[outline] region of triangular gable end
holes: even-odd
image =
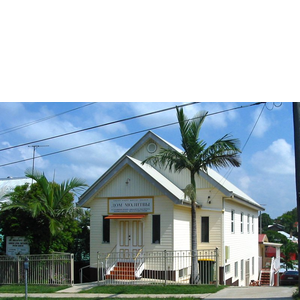
[[[191,201],[184,199],[184,193],[161,174],[149,165],[142,165],[141,162],[133,158],[126,156],[120,161],[116,164],[97,181],[97,185],[93,184],[93,189],[89,189],[84,195],[80,197],[79,205],[81,206],[88,207],[90,201],[92,201],[95,196],[99,194],[101,190],[105,188],[115,177],[118,174],[128,166],[137,173],[145,180],[151,184],[155,189],[160,191],[160,194],[166,195],[170,199],[176,204],[189,204]],[[123,180],[126,185],[126,180]],[[128,182],[128,185],[133,183]],[[137,186],[140,184],[136,182]],[[123,194],[122,196],[127,196]]]

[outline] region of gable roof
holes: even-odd
[[[259,234],[258,240],[259,238],[259,243],[268,242],[268,239],[266,234]]]
[[[171,144],[152,132],[153,131],[149,131],[135,144],[108,170],[87,190],[79,197],[79,202],[78,204],[82,206],[92,197],[126,164],[128,164],[153,184],[165,194],[170,195],[174,203],[190,203],[190,200],[184,200],[184,192],[166,178],[160,173],[148,164],[141,165],[142,162],[132,157],[149,139],[151,139],[164,148],[169,148],[177,150],[178,152],[182,152],[182,150]],[[249,205],[256,208],[258,210],[264,210],[264,208],[218,173],[212,169],[208,168],[208,172],[201,171],[200,175],[219,190],[226,196],[240,202],[245,205]]]
[[[136,171],[143,177],[152,184],[159,190],[176,204],[191,204],[190,200],[184,196],[184,192],[175,185],[155,169],[152,166],[145,164],[143,166],[141,161],[126,155],[122,157],[114,167],[110,168],[110,172],[104,174],[97,183],[97,184],[92,186],[93,188],[88,190],[85,194],[81,196],[78,204],[82,206],[86,204],[91,197],[92,197],[108,182],[126,165],[130,166],[132,168]]]
[[[284,226],[280,224],[275,223],[271,225],[268,225],[268,230],[281,231],[283,231],[284,230]]]

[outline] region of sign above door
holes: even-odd
[[[153,207],[153,198],[111,198],[109,199],[108,200],[108,212],[109,214],[126,213],[152,213],[154,212]]]

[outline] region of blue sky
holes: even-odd
[[[0,107],[1,114],[0,129],[0,145],[2,149],[59,135],[106,123],[112,122],[167,108],[173,109],[152,115],[97,128],[70,135],[31,144],[32,145],[49,146],[36,148],[35,169],[45,173],[49,180],[54,177],[57,182],[74,177],[82,178],[90,185],[96,180],[126,151],[145,134],[148,129],[176,122],[176,115],[175,106],[189,103],[169,102],[160,103],[138,102],[123,102],[113,103],[109,102],[85,103],[73,102],[49,103],[9,103],[1,102]],[[240,140],[242,167],[222,170],[219,172],[259,203],[265,204],[266,212],[274,218],[296,206],[295,191],[294,157],[292,103],[288,102],[251,105],[255,103],[218,102],[214,103],[198,103],[185,106],[186,116],[193,117],[199,110],[206,110],[212,115],[208,116],[201,131],[201,138],[210,144],[227,133]],[[32,169],[32,160],[14,164],[1,166],[9,163],[25,159],[31,159],[33,155],[33,148],[27,145],[1,151],[0,162],[0,179],[8,176],[17,177],[23,176],[26,169]],[[180,148],[180,135],[177,124],[152,130],[160,136]],[[128,136],[65,152],[40,158],[38,156],[121,136]],[[15,127],[59,114],[57,116],[16,130]],[[60,114],[75,108],[80,108],[64,114]],[[138,134],[128,135],[135,132],[146,130]],[[15,129],[7,133],[5,129]]]

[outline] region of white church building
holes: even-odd
[[[149,131],[134,145],[91,186],[79,199],[79,205],[90,209],[91,214],[90,233],[90,264],[95,267],[99,264],[99,255],[106,258],[114,253],[121,253],[120,261],[126,257],[136,262],[141,253],[183,253],[188,253],[191,249],[191,209],[189,199],[185,197],[183,190],[190,182],[190,176],[188,170],[177,173],[140,163],[149,156],[157,154],[161,148],[171,148],[182,151],[157,135]],[[253,280],[257,281],[259,277],[258,228],[259,211],[265,209],[226,179],[210,168],[207,173],[202,172],[196,177],[197,197],[197,240],[199,255],[199,265],[200,283],[211,283],[216,280],[221,284],[247,286]],[[179,264],[174,261],[168,263],[168,273],[172,275],[171,280],[188,279],[190,274],[190,259]],[[139,272],[135,274],[133,279],[138,279],[163,276],[158,272],[161,267],[141,260],[139,266]],[[203,278],[201,261],[208,261],[213,270],[214,274],[209,282]],[[116,261],[104,270],[103,278],[109,278],[118,262]],[[218,249],[218,256],[205,257],[200,253],[209,253]]]

